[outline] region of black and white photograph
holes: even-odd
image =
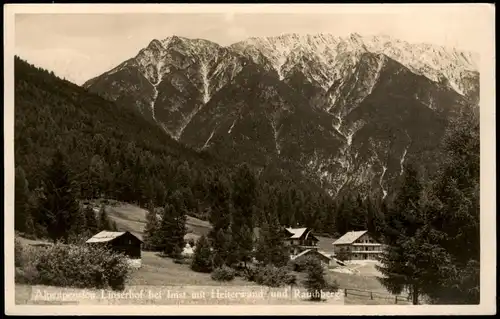
[[[341,5],[131,4],[13,5],[4,5],[4,188],[6,313],[11,314],[69,313],[78,314],[314,314],[496,314],[495,93],[494,4],[409,5]]]

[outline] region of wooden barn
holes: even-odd
[[[141,248],[142,240],[135,235],[127,231],[123,232],[102,231],[95,235],[86,241],[87,244],[98,245],[105,245],[115,251],[123,253],[131,260],[138,260],[140,265],[141,253]]]

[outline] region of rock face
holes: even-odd
[[[253,38],[224,47],[210,41],[172,36],[162,41],[154,40],[135,57],[84,84],[86,88],[107,98],[138,109],[147,117],[155,119],[172,137],[197,149],[206,149],[221,156],[262,165],[272,164],[284,169],[291,168],[314,180],[333,195],[352,189],[379,194],[382,198],[393,191],[406,161],[414,161],[431,173],[440,161],[438,147],[448,122],[464,107],[477,107],[479,100],[478,58],[476,54],[425,44],[411,44],[386,37],[363,37],[357,34],[344,38],[325,34],[305,35],[290,34],[277,37]]]

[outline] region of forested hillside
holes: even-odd
[[[49,184],[48,169],[57,151],[64,155],[63,159],[70,171],[69,175],[73,186],[71,190],[77,199],[110,198],[138,204],[144,208],[149,204],[162,207],[174,197],[181,200],[187,214],[207,219],[211,208],[219,200],[217,196],[230,196],[237,181],[233,177],[239,165],[188,148],[171,139],[161,127],[149,121],[132,109],[105,100],[72,83],[58,78],[52,73],[35,67],[16,57],[15,64],[15,142],[16,188],[16,218],[25,211],[31,214],[38,211],[37,206]],[[249,166],[257,183],[257,196],[253,203],[257,224],[262,212],[277,212],[282,225],[302,225],[315,228],[319,232],[334,234],[343,232],[357,225],[364,228],[364,215],[356,205],[362,204],[361,198],[338,205],[320,189],[304,180],[292,179],[288,173],[270,166],[266,167]],[[221,185],[227,190],[222,190],[212,185]],[[337,214],[341,207],[343,214]],[[17,228],[25,228],[18,223]],[[354,216],[356,220],[352,221],[350,216]],[[352,213],[346,206],[352,207]]]

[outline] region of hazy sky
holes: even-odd
[[[443,9],[423,8],[419,10],[381,11],[374,13],[345,12],[311,13],[305,9],[301,14],[286,13],[194,13],[172,13],[68,14],[15,14],[15,50],[18,55],[36,65],[53,71],[58,75],[79,84],[112,68],[127,59],[135,55],[153,39],[162,39],[172,35],[184,36],[190,38],[202,38],[226,45],[239,41],[251,36],[270,36],[285,33],[330,33],[336,35],[346,35],[355,31],[363,35],[385,34],[411,42],[427,42],[456,47],[467,50],[476,50],[485,38],[479,36],[481,31],[474,8],[456,7]]]

